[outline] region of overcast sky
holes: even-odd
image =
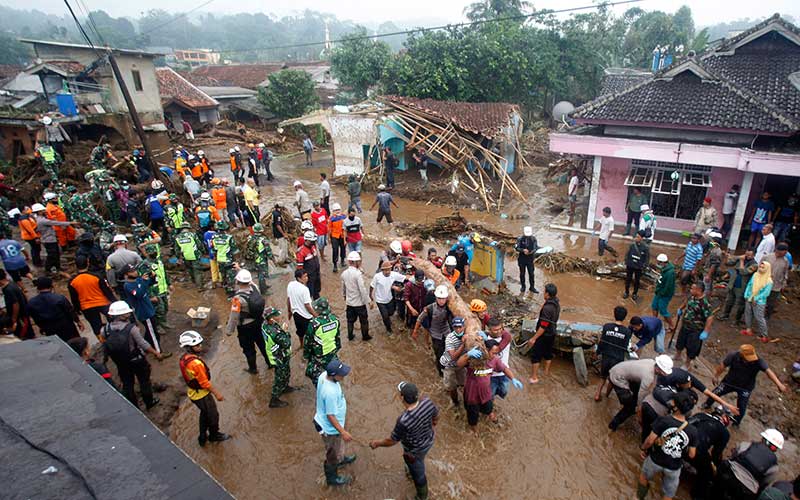
[[[463,21],[463,8],[471,2],[467,0],[407,0],[397,3],[362,0],[236,0],[214,0],[200,10],[214,12],[249,12],[259,11],[280,16],[295,13],[308,9],[333,13],[337,18],[372,23],[392,21],[404,23],[431,24]],[[683,4],[690,4],[697,25],[706,25],[748,17],[752,18],[769,16],[776,12],[800,19],[800,0],[761,0],[754,2],[743,0],[703,0],[699,2],[689,2],[685,0],[645,0],[637,4],[644,9],[673,12]],[[114,16],[137,16],[144,11],[157,8],[181,12],[194,8],[208,0],[141,0],[131,1],[109,0],[82,0],[91,9],[102,9]],[[2,4],[21,9],[34,8],[59,15],[65,13],[63,0],[0,0]],[[545,8],[559,9],[593,4],[591,0],[536,0],[532,3],[539,9]],[[615,8],[623,10],[631,6],[621,6]]]

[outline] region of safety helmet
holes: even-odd
[[[211,184],[216,185],[220,184],[221,182],[221,180],[219,178],[215,177],[211,179]]]
[[[157,254],[159,248],[157,244],[151,243],[144,246],[144,250],[145,254]]]
[[[266,307],[263,314],[263,318],[265,319],[269,319],[273,317],[278,316],[282,313],[279,309],[269,306],[271,307]]]
[[[778,430],[770,428],[765,430],[760,434],[762,438],[770,444],[774,446],[778,449],[782,449],[784,444],[784,438],[782,434]]]
[[[179,343],[180,347],[187,347],[199,345],[203,342],[203,337],[197,332],[193,330],[188,330],[180,334],[179,339]]]
[[[191,227],[190,223],[186,221],[185,221],[181,223],[180,228],[183,229],[190,229]]]
[[[362,260],[361,256],[358,252],[354,251],[353,251],[348,254],[347,260],[352,261],[360,261]]]
[[[230,148],[229,151],[230,155],[231,154],[235,153],[236,150],[234,148]]]
[[[196,159],[196,156],[193,154],[189,154],[188,156],[188,160],[192,160]]]
[[[240,269],[236,275],[235,280],[240,283],[246,284],[252,282],[252,276],[250,272],[246,269]]]
[[[41,211],[45,211],[46,209],[42,204],[38,203],[34,203],[31,208],[32,213],[35,213]]]
[[[487,304],[483,301],[479,299],[473,299],[470,303],[470,311],[473,312],[485,312],[487,309]]]
[[[377,188],[380,191],[384,191],[386,188],[387,187],[383,184],[379,184]]]
[[[127,243],[128,241],[127,237],[122,234],[118,234],[113,237],[112,243]]]
[[[411,252],[413,246],[410,240],[403,240],[401,243],[402,251],[403,253],[407,253]]]
[[[440,285],[436,287],[434,294],[436,298],[448,298],[449,294],[448,286],[444,285]]]
[[[262,143],[260,143],[259,142],[258,147],[263,148],[265,147],[265,145],[262,141]]]
[[[341,205],[338,203],[334,203],[332,204],[331,205],[331,209],[332,211],[341,210]]]
[[[177,201],[178,199],[178,198],[177,194],[173,193],[170,193],[168,197],[170,201]]]
[[[261,232],[263,231],[263,227],[261,223],[255,223],[253,226],[253,230],[256,232]]]
[[[48,125],[52,124],[52,120],[49,116],[45,116],[41,118],[41,123],[42,123],[47,126]]]
[[[45,193],[44,193],[43,197],[45,201],[49,201],[54,199],[57,197],[56,193],[52,192],[47,192]]]
[[[462,317],[454,317],[452,320],[452,326],[453,328],[466,326],[465,325],[465,319]]]
[[[155,190],[163,188],[163,183],[159,180],[155,179],[157,180],[153,180],[151,184],[151,188]]]
[[[248,143],[247,146],[252,149],[253,148],[255,147],[255,144],[253,143]]]
[[[325,314],[329,312],[329,303],[326,297],[320,297],[313,302],[312,305],[315,311],[319,314]]]
[[[200,197],[202,201],[203,200],[209,200],[211,199],[211,195],[207,192],[203,192]]]
[[[133,311],[127,302],[123,301],[117,301],[112,303],[109,307],[108,314],[110,316],[120,316],[126,314],[132,313]]]
[[[446,266],[456,266],[457,262],[455,256],[450,255],[448,256],[447,256],[444,262],[445,267]]]
[[[138,157],[141,153],[139,149],[135,149],[132,151],[132,155],[136,157]]]
[[[667,354],[663,354],[656,357],[655,360],[656,365],[664,374],[669,375],[672,373],[673,365],[673,360]]]
[[[234,150],[237,152],[241,151],[240,150],[240,148],[238,145],[234,147]]]
[[[313,230],[313,224],[312,222],[308,220],[304,220],[301,224],[300,228],[303,232],[311,230]]]
[[[205,154],[203,150],[198,150],[197,153],[198,156],[204,156],[204,154]]]
[[[471,238],[473,242],[481,242],[482,239],[480,235],[476,232],[474,232],[473,234],[472,232]]]
[[[396,254],[400,254],[402,251],[402,245],[400,241],[398,240],[393,240],[390,244],[389,246],[391,251],[395,253]]]
[[[530,226],[526,226],[524,227],[523,228],[523,235],[527,237],[533,236],[533,228]]]
[[[309,242],[316,242],[317,238],[317,235],[312,231],[306,231],[303,235],[304,241]]]
[[[302,182],[298,180],[295,180],[293,183],[293,187],[298,187],[302,186]]]
[[[426,291],[432,291],[434,290],[436,286],[434,280],[429,278],[424,280],[423,285]]]
[[[222,231],[229,229],[229,225],[226,221],[222,220],[216,222],[216,229],[219,230],[224,230]]]

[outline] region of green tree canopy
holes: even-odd
[[[358,98],[366,97],[368,88],[376,84],[381,80],[385,66],[391,55],[391,50],[386,43],[366,38],[367,32],[365,28],[361,28],[345,37],[344,41],[335,46],[331,58],[331,66],[332,72],[342,85],[353,88]]]
[[[285,119],[298,117],[304,115],[318,106],[319,102],[314,83],[310,75],[304,71],[287,69],[271,74],[268,79],[270,84],[264,89],[260,89],[258,99],[268,110]]]

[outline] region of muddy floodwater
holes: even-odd
[[[226,398],[219,405],[222,430],[234,436],[229,442],[197,446],[197,409],[191,404],[182,404],[171,426],[172,439],[239,499],[290,498],[413,498],[414,486],[405,476],[400,446],[370,450],[368,441],[387,437],[403,407],[395,389],[399,381],[412,381],[439,406],[441,413],[434,446],[428,455],[427,472],[432,498],[483,498],[610,499],[633,498],[639,466],[638,427],[632,419],[614,434],[606,426],[620,406],[614,397],[596,404],[592,399],[595,380],[586,389],[577,384],[571,359],[555,359],[551,375],[535,387],[527,383],[531,363],[512,352],[510,367],[525,384],[524,391],[511,390],[507,399],[494,401],[500,422],[492,425],[483,417],[475,433],[468,428],[463,407],[453,408],[436,372],[432,352],[422,340],[414,342],[396,318],[395,336],[387,337],[377,310],[370,311],[371,342],[347,340],[340,277],[332,273],[329,261],[323,263],[323,293],[342,322],[341,359],[354,368],[343,384],[348,404],[347,427],[354,437],[348,451],[358,453],[357,462],[342,469],[355,478],[350,487],[330,488],[323,483],[323,443],[311,424],[315,409],[315,389],[304,373],[305,365],[291,318],[286,315],[285,287],[291,275],[289,269],[275,269],[267,302],[283,310],[282,320],[289,323],[293,344],[291,384],[302,390],[283,397],[291,406],[281,409],[267,408],[273,375],[259,354],[259,375],[249,375],[235,335],[228,337],[213,323],[203,333],[220,339],[210,363],[214,383]],[[619,300],[620,283],[566,275],[546,277],[537,269],[537,285],[541,290],[546,278],[559,284],[564,319],[604,323]],[[307,187],[312,199],[316,197],[318,168],[293,170],[292,166],[276,166],[278,183],[262,187],[262,207],[293,200],[292,175],[315,181]],[[393,209],[398,222],[421,222],[451,212],[448,207],[397,199],[400,209]],[[534,216],[529,223],[537,228],[540,243],[577,253],[591,253],[591,242],[582,238],[548,233]],[[516,234],[524,223],[475,213],[474,217]],[[363,266],[368,284],[378,262],[379,249],[365,248]],[[377,229],[373,212],[362,214],[367,233],[392,234],[385,224]],[[733,434],[732,443],[756,432],[745,424]],[[212,301],[222,324],[227,317],[225,300]],[[518,283],[516,265],[506,262],[510,287]],[[646,312],[649,304],[643,300],[638,307],[631,303],[632,314]],[[346,204],[343,193],[335,188],[333,200]],[[538,311],[542,295],[531,299],[531,310]],[[372,203],[372,194],[364,193],[365,209]],[[689,498],[683,488],[677,498]],[[443,240],[437,245],[441,254],[445,245]]]

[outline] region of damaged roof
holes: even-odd
[[[250,89],[256,89],[264,83],[270,74],[280,70],[285,66],[282,64],[239,64],[235,65],[214,65],[200,66],[187,74],[187,79],[196,85],[209,86],[225,86],[240,87]]]
[[[388,105],[397,104],[424,112],[448,122],[452,122],[455,126],[466,131],[491,138],[498,134],[501,130],[509,125],[511,115],[520,113],[518,106],[506,103],[477,103],[442,101],[390,95],[382,98]]]
[[[176,102],[190,109],[196,109],[213,108],[218,106],[218,102],[170,68],[164,67],[162,68],[156,68],[156,73],[162,105],[166,105],[170,102]]]
[[[25,70],[29,74],[34,74],[44,69],[54,72],[65,77],[75,76],[83,72],[86,68],[82,63],[71,60],[48,60],[34,65]]]
[[[576,109],[572,116],[581,124],[610,124],[689,128],[698,130],[711,129],[781,136],[789,136],[800,131],[800,88],[791,80],[800,70],[800,29],[776,15],[723,43],[699,57],[688,58],[676,65],[656,73],[652,78],[622,89],[614,90]]]

